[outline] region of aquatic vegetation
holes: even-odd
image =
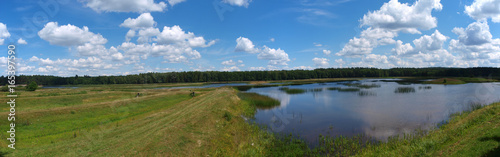
[[[342,88],[338,87],[330,87],[326,89],[330,90],[340,90]]]
[[[240,99],[250,102],[251,105],[254,105],[258,107],[272,107],[280,105],[280,102],[277,100],[267,96],[258,94],[256,93],[248,93],[240,92],[237,94]]]
[[[367,91],[359,91],[358,94],[360,96],[376,96],[377,94],[373,92]]]
[[[413,93],[415,92],[415,88],[413,87],[400,87],[396,88],[394,92],[397,93]]]
[[[419,86],[419,90],[425,89],[424,90],[432,89],[432,86]]]
[[[357,92],[361,90],[358,88],[342,88],[337,91],[342,92]]]
[[[282,87],[278,89],[285,92],[288,94],[299,94],[304,93],[307,91],[303,89],[290,88],[286,87]]]

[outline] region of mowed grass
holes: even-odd
[[[146,90],[140,93],[144,96],[135,97],[136,92],[128,92],[103,90],[98,93],[89,92],[85,94],[65,94],[75,92],[75,89],[56,90],[60,94],[56,96],[37,96],[41,93],[47,93],[54,92],[53,89],[41,89],[36,92],[23,92],[22,97],[17,98],[16,115],[16,151],[7,148],[8,140],[1,140],[1,151],[8,152],[8,156],[85,156],[89,155],[96,156],[119,156],[125,154],[133,155],[142,152],[149,154],[169,154],[153,151],[141,151],[137,149],[150,149],[142,144],[158,141],[156,140],[136,142],[143,139],[144,135],[159,134],[158,129],[164,129],[169,126],[153,119],[156,115],[167,111],[171,108],[176,107],[175,111],[181,115],[184,107],[193,105],[192,101],[203,97],[207,93],[214,91],[214,89],[196,91],[197,95],[193,99],[189,94],[189,89],[163,90]],[[68,102],[75,98],[79,103],[66,106],[53,106],[58,102]],[[0,130],[8,130],[9,121],[0,121]],[[7,138],[8,134],[2,131],[1,138]],[[5,112],[0,113],[6,115],[9,108],[1,108]],[[163,145],[163,147],[175,148],[169,145]],[[174,121],[181,119],[169,117]],[[91,90],[85,88],[77,90]],[[83,101],[88,99],[96,101]],[[1,100],[7,102],[7,98]],[[156,117],[163,120],[164,117]],[[152,126],[158,124],[158,128]],[[137,137],[132,136],[137,133]],[[135,150],[135,153],[129,152]]]

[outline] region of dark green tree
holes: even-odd
[[[26,86],[26,90],[29,91],[34,91],[38,88],[38,84],[34,81],[33,81],[29,83],[30,84]]]

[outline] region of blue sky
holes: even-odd
[[[475,67],[479,66],[500,67],[500,0],[483,0],[451,1],[429,0],[387,0],[383,1],[363,0],[214,0],[61,0],[27,0],[25,1],[4,1],[0,7],[0,44],[6,52],[8,44],[17,44],[18,73],[65,76],[84,75],[121,75],[151,72],[190,71],[228,71],[306,69],[336,67],[376,67],[381,68],[404,67]],[[5,69],[7,52],[0,57],[1,67]]]

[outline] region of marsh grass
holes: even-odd
[[[278,89],[285,92],[288,94],[299,94],[304,93],[307,91],[303,89],[291,88],[286,87],[282,87]]]
[[[396,88],[394,92],[397,93],[413,93],[415,92],[415,88],[413,87],[400,87]]]
[[[432,89],[432,86],[419,86],[418,89],[421,90],[423,89],[426,90]]]
[[[280,105],[280,102],[277,100],[267,96],[262,95],[255,93],[248,93],[240,92],[237,94],[239,98],[250,103],[251,105],[255,105],[257,107],[272,107]]]
[[[349,87],[349,88],[333,87],[326,88],[329,90],[335,90],[341,92],[359,92],[360,90],[360,88],[353,88]]]
[[[373,92],[367,91],[359,91],[358,94],[360,96],[377,96],[377,94]]]

